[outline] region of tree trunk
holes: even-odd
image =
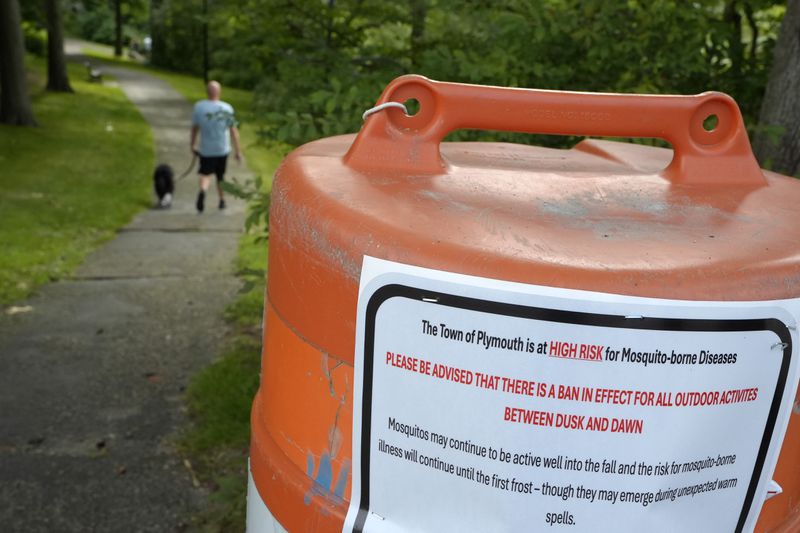
[[[800,171],[800,0],[789,0],[786,12],[774,52],[774,59],[760,113],[759,128],[753,143],[754,151],[761,164],[781,173],[796,176]]]
[[[723,15],[723,20],[727,24],[728,40],[728,56],[731,63],[730,67],[725,76],[729,81],[732,94],[739,95],[744,84],[743,74],[745,66],[744,61],[744,55],[745,47],[742,41],[742,17],[739,11],[738,0],[727,0]]]
[[[115,57],[121,57],[123,44],[122,27],[121,0],[115,0],[115,28],[116,34],[114,52]]]
[[[166,63],[166,42],[164,36],[164,29],[163,14],[161,8],[162,0],[150,0],[150,35],[152,40],[149,58],[150,63],[157,66],[164,66]]]
[[[48,73],[47,90],[58,92],[73,92],[68,79],[64,53],[63,38],[63,29],[60,0],[45,0],[45,7],[47,22],[48,46]]]
[[[0,0],[0,122],[6,124],[32,126],[36,125],[27,88],[24,64],[24,43],[21,30],[21,22],[18,0]]]
[[[203,48],[203,74],[204,82],[206,85],[210,81],[209,74],[209,40],[208,9],[208,0],[203,0],[203,21],[202,28],[203,40],[202,44]]]

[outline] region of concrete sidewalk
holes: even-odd
[[[215,359],[226,331],[222,311],[235,296],[239,284],[232,271],[246,206],[228,196],[228,210],[218,211],[215,191],[208,194],[206,213],[197,215],[194,204],[198,184],[194,172],[178,184],[172,209],[142,212],[110,242],[93,253],[71,279],[47,285],[24,304],[34,307],[30,313],[0,316],[0,522],[2,531],[175,531],[185,529],[208,496],[193,483],[191,474],[171,444],[185,421],[182,395],[191,375]],[[167,162],[180,174],[190,162],[189,141],[190,104],[161,80],[141,72],[103,66],[103,70],[112,74],[152,127],[157,151],[157,162]],[[247,176],[231,162],[228,175]]]

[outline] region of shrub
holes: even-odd
[[[24,41],[26,51],[36,56],[43,57],[47,54],[47,32],[34,23],[29,21],[23,21],[22,26]]]

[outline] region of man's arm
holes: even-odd
[[[195,124],[193,124],[191,130],[190,146],[190,150],[191,150],[193,154],[195,151],[195,146],[199,130],[199,126]]]
[[[238,162],[242,162],[242,154],[240,148],[240,142],[238,128],[235,126],[231,126],[230,133],[232,141],[235,151],[235,157]]]

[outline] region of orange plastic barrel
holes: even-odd
[[[267,508],[276,526],[291,531],[342,531],[351,488],[355,327],[362,259],[365,255],[420,267],[529,284],[634,296],[695,301],[762,301],[800,298],[800,181],[760,169],[753,156],[738,107],[729,96],[713,92],[692,96],[648,96],[511,89],[436,82],[417,76],[404,76],[389,84],[377,103],[419,101],[419,113],[408,117],[401,109],[389,108],[368,116],[360,133],[318,140],[294,150],[278,168],[272,194],[269,261],[261,382],[252,410],[251,498]],[[756,532],[800,532],[800,408],[796,402],[773,478],[784,491],[764,504]],[[610,141],[586,140],[567,150],[499,143],[442,142],[449,132],[463,128],[568,135],[663,138],[674,150]],[[714,129],[703,125],[712,114],[718,119]]]

